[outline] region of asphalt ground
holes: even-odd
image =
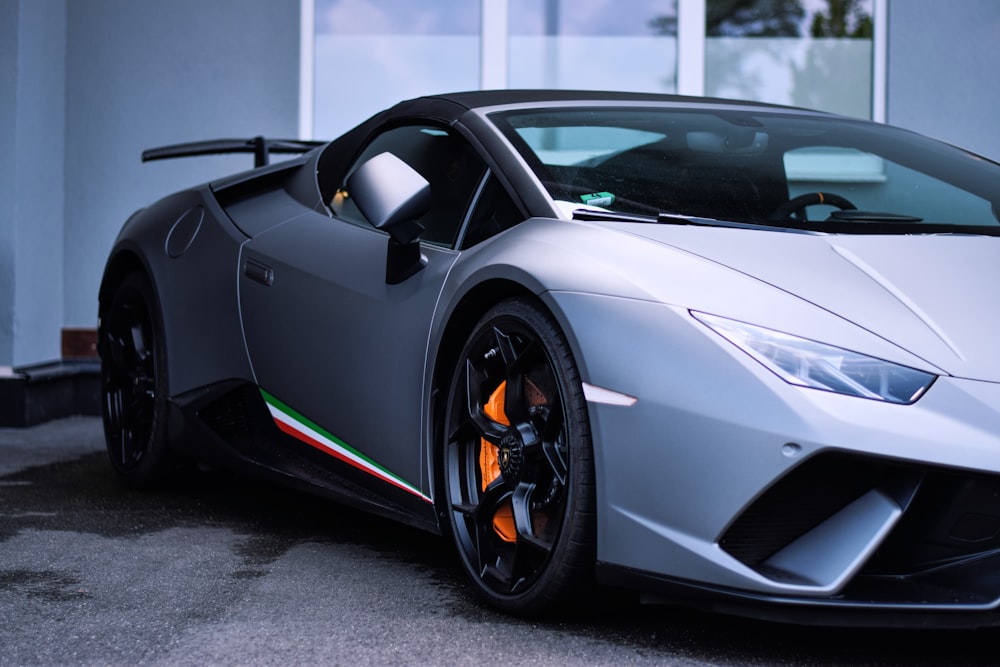
[[[883,631],[789,626],[633,603],[628,597],[612,596],[570,617],[531,622],[493,612],[471,594],[448,541],[303,494],[220,471],[200,471],[169,491],[153,493],[128,490],[118,485],[106,460],[99,418],[73,418],[24,429],[0,429],[0,665],[498,665],[924,665],[1000,664],[1000,631]]]

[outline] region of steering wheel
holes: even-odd
[[[793,218],[799,220],[805,220],[805,209],[814,205],[828,205],[844,210],[856,210],[856,206],[846,198],[836,194],[824,192],[811,192],[797,196],[782,204],[770,215],[771,219],[784,219]]]

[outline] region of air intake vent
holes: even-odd
[[[756,569],[772,555],[871,490],[878,488],[896,488],[900,474],[912,477],[912,472],[877,459],[850,457],[838,454],[824,454],[813,458],[794,470],[768,490],[737,519],[725,534],[720,542],[723,549],[745,564]]]
[[[216,433],[222,437],[227,439],[249,434],[252,430],[248,416],[247,389],[241,388],[230,392],[199,410],[199,417]]]

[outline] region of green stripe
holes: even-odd
[[[410,484],[346,443],[334,435],[278,399],[262,388],[259,389],[266,402],[277,408],[282,412],[298,422],[308,427],[339,445],[381,472],[408,487],[415,488]]]

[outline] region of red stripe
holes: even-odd
[[[388,483],[400,489],[418,497],[423,498],[422,496],[391,478],[379,475],[356,461],[326,446],[319,441],[287,424],[280,420],[273,418],[275,423],[281,431],[311,446],[344,462],[361,471]]]

